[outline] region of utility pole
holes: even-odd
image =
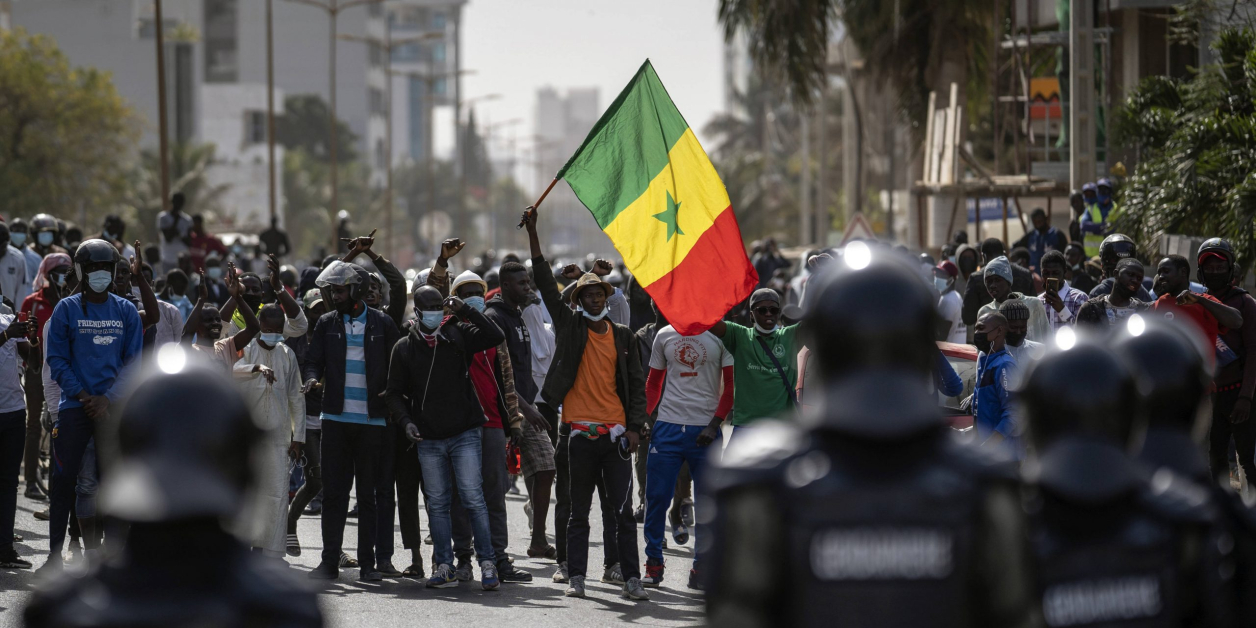
[[[161,187],[161,207],[164,212],[170,200],[169,180],[166,82],[164,52],[164,24],[162,8],[162,0],[154,0],[155,20],[155,32],[158,90],[159,128],[159,148]]]
[[[1070,0],[1070,130],[1072,134],[1070,141],[1070,180],[1072,189],[1080,189],[1083,184],[1092,180],[1095,175],[1095,97],[1093,20],[1094,16],[1093,0]]]
[[[269,176],[269,215],[273,222],[277,216],[277,202],[275,144],[276,139],[274,109],[274,77],[273,54],[273,0],[266,0],[266,44],[267,66],[267,132]]]
[[[800,107],[799,112],[800,117],[801,155],[800,162],[801,166],[800,177],[799,214],[800,221],[799,246],[805,246],[811,243],[810,225],[811,219],[811,203],[810,132],[810,125],[809,121],[811,113],[806,107]]]

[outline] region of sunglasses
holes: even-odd
[[[764,306],[762,307],[758,307],[753,310],[755,313],[767,316],[780,314],[780,307]]]

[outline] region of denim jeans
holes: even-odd
[[[506,436],[503,428],[480,428],[482,441],[481,453],[482,459],[481,474],[484,497],[489,518],[494,554],[499,562],[507,559],[508,534],[506,504],[505,498],[509,485],[506,456]],[[458,497],[454,495],[451,515],[455,557],[459,560],[470,559],[472,552],[472,532],[468,514]]]
[[[454,483],[462,504],[470,516],[475,548],[479,561],[496,561],[492,544],[488,512],[483,493],[481,470],[481,432],[478,427],[446,439],[426,439],[416,444],[424,481],[435,563],[453,565],[451,510]]]
[[[50,492],[49,552],[51,556],[59,557],[62,550],[72,507],[76,499],[76,488],[86,450],[94,435],[94,421],[87,416],[83,407],[62,409],[58,414],[52,437],[52,474]]]
[[[663,559],[662,547],[667,510],[672,500],[681,466],[687,463],[695,482],[700,482],[705,469],[708,451],[721,446],[718,440],[704,447],[696,444],[696,439],[704,428],[699,426],[688,426],[656,420],[648,446],[646,504],[644,531],[647,558]],[[695,553],[694,566],[698,565],[699,553]]]
[[[18,475],[21,465],[25,440],[26,426],[25,422],[26,414],[24,409],[12,412],[0,413],[0,549],[12,546],[18,484]]]
[[[99,483],[99,476],[96,449],[93,437],[88,443],[83,455],[75,489],[76,498],[75,503],[75,518],[88,519],[96,517],[96,495]]]

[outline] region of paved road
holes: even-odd
[[[655,626],[690,626],[704,623],[700,594],[685,587],[692,559],[693,539],[687,546],[666,551],[667,579],[661,589],[651,590],[651,601],[636,603],[620,598],[618,586],[600,583],[591,568],[602,565],[601,523],[596,513],[592,520],[588,598],[580,600],[563,597],[564,585],[554,584],[550,579],[557,566],[551,561],[528,558],[523,552],[528,533],[523,513],[523,496],[508,496],[508,514],[511,532],[510,551],[517,567],[537,575],[532,584],[503,584],[498,592],[481,592],[477,582],[464,583],[457,589],[431,590],[412,580],[387,580],[382,583],[359,583],[356,570],[342,570],[340,580],[330,583],[311,581],[311,587],[317,587],[328,626],[413,627],[417,616],[434,625],[446,620],[464,625],[479,620],[527,626],[608,626],[629,622]],[[19,495],[16,528],[26,541],[17,545],[19,554],[40,566],[48,549],[48,523],[33,519],[33,513],[44,506]],[[21,626],[20,611],[32,587],[33,573],[0,570],[0,628]],[[287,559],[292,568],[305,572],[317,565],[321,541],[318,517],[302,517],[298,530],[303,548],[302,557]],[[395,536],[396,552],[394,560],[400,569],[408,563],[408,552],[402,548],[399,531]],[[345,548],[356,548],[356,521],[350,518],[345,535]],[[644,539],[638,540],[644,562]],[[423,514],[423,532],[429,530]],[[430,556],[430,546],[425,546],[424,554]]]

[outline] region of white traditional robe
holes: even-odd
[[[285,344],[281,343],[272,349],[263,348],[256,339],[248,344],[234,368],[237,378],[260,364],[274,370],[275,380],[272,385],[259,375],[238,381],[257,422],[264,432],[258,482],[259,499],[258,532],[252,542],[253,546],[262,548],[267,555],[282,556],[284,552],[291,460],[288,455],[290,442],[305,442],[305,399],[301,393],[302,377],[295,353]]]

